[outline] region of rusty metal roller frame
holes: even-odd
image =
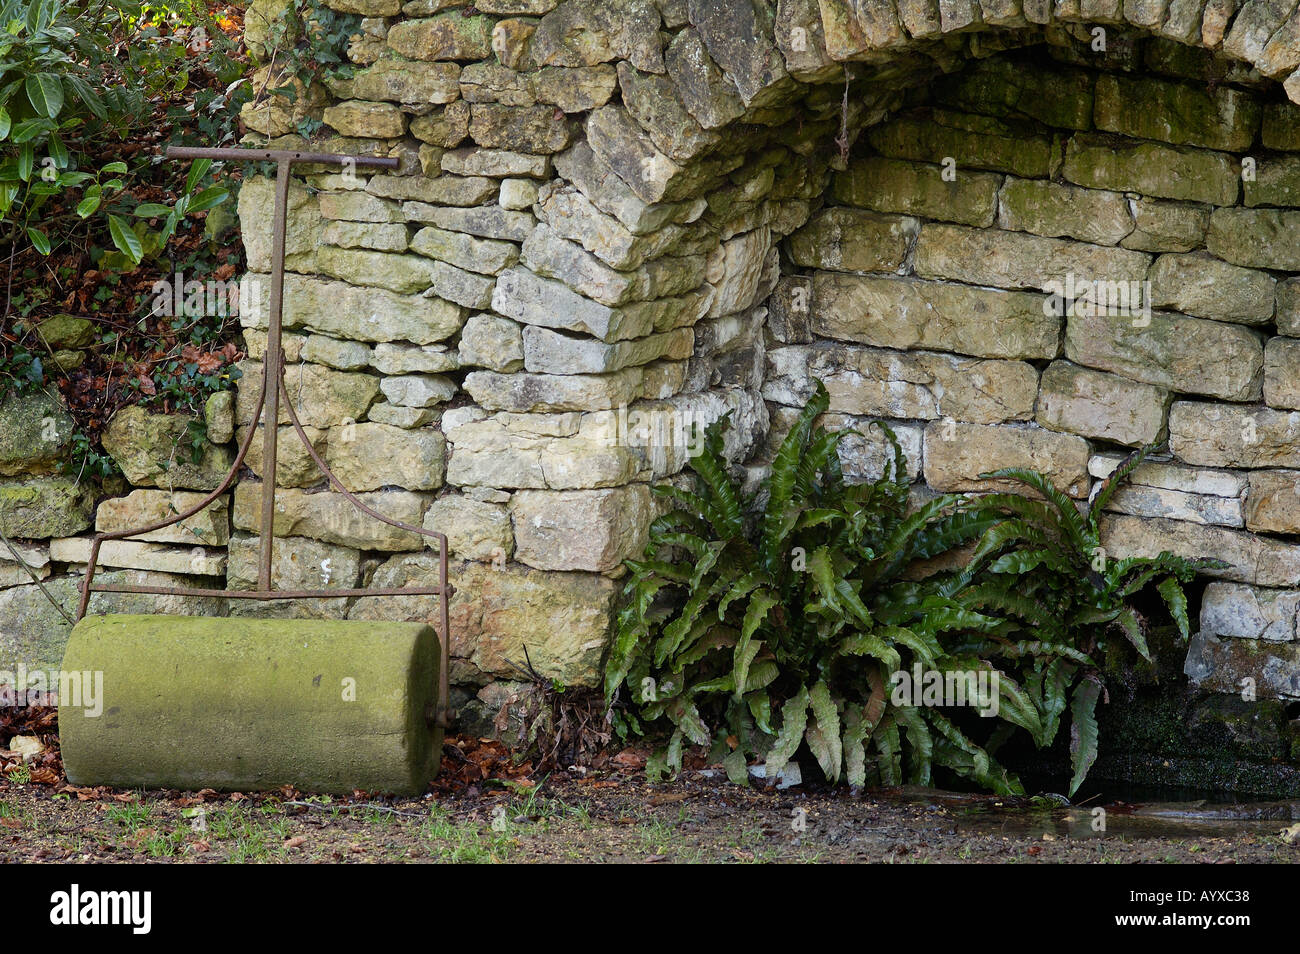
[[[138,536],[182,522],[207,508],[231,487],[250,449],[258,426],[250,427],[227,474],[217,488],[192,507],[146,526],[94,534],[76,616],[78,624],[70,641],[70,651],[89,608],[92,593],[100,592],[211,597],[265,601],[424,595],[439,597],[437,632],[437,685],[433,711],[422,714],[425,721],[440,734],[447,724],[449,649],[449,601],[454,591],[448,581],[448,546],[445,534],[396,520],[373,509],[344,487],[312,445],[299,420],[285,385],[282,338],[284,266],[288,196],[292,166],[299,163],[395,169],[401,164],[397,158],[281,150],[168,147],[166,157],[175,160],[205,159],[242,162],[274,162],[277,166],[267,352],[253,422],[262,428],[263,470],[257,587],[247,590],[95,583],[95,575],[102,542]],[[435,541],[438,549],[438,586],[280,590],[273,586],[275,484],[278,459],[278,423],[282,406],[313,462],[327,478],[329,487],[370,518]],[[362,623],[334,622],[332,626],[358,626]],[[69,763],[69,776],[74,775],[76,756]],[[152,633],[168,632],[168,626],[154,627]],[[188,631],[184,626],[171,626],[174,632]],[[154,616],[148,620],[184,619]]]

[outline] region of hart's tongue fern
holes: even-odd
[[[653,774],[680,770],[685,744],[708,746],[735,782],[747,783],[748,765],[761,760],[772,779],[805,747],[828,780],[853,784],[931,783],[938,768],[1002,793],[1021,792],[1019,780],[996,761],[995,751],[1018,729],[1041,748],[1053,743],[1068,708],[1074,792],[1097,756],[1096,704],[1105,694],[1096,660],[1117,637],[1149,659],[1143,622],[1128,603],[1139,590],[1154,583],[1184,635],[1188,619],[1181,587],[1197,565],[1165,554],[1153,560],[1113,561],[1094,568],[1100,513],[1119,482],[1141,462],[1140,454],[1121,465],[1083,513],[1041,473],[1012,469],[984,476],[1024,485],[1030,496],[999,493],[971,500],[944,494],[914,507],[904,453],[890,428],[876,423],[890,451],[882,477],[870,483],[846,484],[838,457],[839,442],[852,431],[829,432],[815,424],[830,402],[821,384],[794,421],[757,493],[743,493],[722,452],[726,417],[707,428],[701,453],[690,461],[695,486],[654,488],[673,508],[654,522],[643,559],[633,560],[606,672],[606,694],[620,732],[663,732],[668,741],[648,766]],[[895,702],[889,692],[893,675],[917,665],[939,674],[986,677],[996,693],[997,718],[982,719],[967,709]],[[909,567],[970,545],[965,566],[909,580]]]

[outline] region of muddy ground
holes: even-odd
[[[1300,861],[1300,838],[1289,844],[1290,806],[1270,809],[1271,818],[1207,818],[1205,807],[1108,804],[1100,815],[1092,804],[1071,808],[1043,798],[1005,799],[905,789],[854,794],[840,790],[761,790],[736,787],[711,770],[689,771],[673,782],[654,784],[616,760],[605,771],[571,770],[513,778],[509,772],[468,783],[451,771],[430,795],[416,799],[304,796],[297,793],[243,794],[114,791],[6,780],[0,782],[0,859],[6,862],[309,863],[440,862],[654,862],[1117,863],[1141,862],[1272,863]]]

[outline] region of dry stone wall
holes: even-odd
[[[1111,554],[1172,549],[1229,562],[1211,586],[1187,670],[1195,681],[1227,692],[1247,673],[1268,693],[1300,698],[1295,602],[1300,579],[1294,367],[1300,360],[1300,111],[1300,13],[1290,1],[886,0],[326,0],[355,21],[347,74],[318,84],[277,72],[276,37],[284,0],[255,0],[245,20],[262,90],[294,84],[293,99],[267,95],[244,109],[247,142],[398,157],[395,173],[299,167],[290,193],[285,310],[288,389],[315,449],[374,508],[448,533],[453,561],[453,678],[466,719],[496,712],[526,654],[538,672],[573,686],[596,686],[619,589],[620,561],[640,550],[655,509],[649,486],[680,473],[689,456],[688,427],[732,413],[728,453],[755,483],[795,409],[820,377],[833,395],[828,424],[862,430],[845,445],[845,473],[867,480],[880,471],[883,449],[863,423],[889,419],[906,449],[918,492],[988,490],[978,475],[995,466],[1033,465],[1081,501],[1129,447],[1167,441],[1169,458],[1144,465],[1107,520]],[[437,563],[419,537],[364,519],[330,490],[282,417],[275,579],[280,586],[393,586],[432,582]],[[215,444],[201,465],[155,467],[173,423],[127,414],[117,456],[135,491],[94,518],[105,523],[167,505],[158,494],[201,491],[253,422],[266,340],[272,182],[251,177],[238,198],[249,267],[240,301],[248,352],[236,400],[206,422]],[[252,586],[262,463],[256,441],[220,529],[207,527],[204,570]],[[432,617],[432,598],[407,597],[192,609],[395,620]],[[92,503],[69,504],[75,526],[8,524],[19,538],[84,537]],[[1063,307],[1081,290],[1100,293],[1121,312]],[[146,549],[117,556],[137,574]],[[20,585],[9,602],[42,598]],[[174,553],[181,540],[141,542]]]
[[[870,420],[888,419],[929,491],[976,492],[1001,489],[979,475],[1008,465],[1041,469],[1064,492],[1083,500],[1131,449],[1157,442],[1166,451],[1139,469],[1110,505],[1105,538],[1110,558],[1170,551],[1191,557],[1213,555],[1228,563],[1205,593],[1201,629],[1186,662],[1192,680],[1229,693],[1251,677],[1260,692],[1300,699],[1300,647],[1292,605],[1300,575],[1300,474],[1296,467],[1294,304],[1299,233],[1287,227],[1300,160],[1279,130],[1294,128],[1296,110],[1253,72],[1210,88],[1192,80],[1224,65],[1162,40],[1148,40],[1123,57],[1099,57],[1092,63],[1050,46],[992,57],[925,85],[904,108],[864,133],[848,166],[832,175],[825,206],[787,240],[790,266],[774,294],[785,320],[773,325],[763,392],[772,406],[771,449],[819,377],[827,386],[835,421],[867,433]],[[845,469],[857,477],[875,477],[885,462],[881,439],[855,438]]]
[[[102,442],[123,473],[101,485],[75,470],[74,423],[53,388],[47,391],[12,391],[0,399],[0,531],[11,544],[0,548],[0,681],[14,685],[21,672],[46,672],[59,668],[70,624],[63,614],[73,614],[78,606],[80,577],[89,558],[91,533],[145,525],[189,508],[218,486],[235,456],[227,444],[233,423],[233,393],[222,392],[209,399],[205,416],[151,414],[139,407],[119,411],[105,430]],[[104,543],[97,580],[107,583],[176,587],[222,587],[226,576],[229,533],[228,494],[194,519],[133,539]],[[103,593],[92,596],[90,612],[151,612],[223,615],[226,607],[220,599]],[[99,335],[90,320],[62,314],[42,321],[38,331],[57,363],[72,367]],[[194,444],[189,435],[193,425],[206,422],[207,439]]]

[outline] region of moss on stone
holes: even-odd
[[[0,484],[0,527],[7,536],[21,538],[42,538],[67,536],[77,533],[90,525],[92,502],[89,485],[80,484],[74,479],[62,477],[40,477]]]
[[[288,784],[307,791],[346,793],[356,790],[420,793],[437,769],[441,737],[426,721],[436,699],[438,640],[430,626],[419,623],[228,619],[198,617],[120,616],[87,617],[73,629],[63,660],[63,670],[103,672],[103,712],[92,718],[65,698],[60,705],[60,739],[68,779],[75,784],[184,789],[269,790]]]

